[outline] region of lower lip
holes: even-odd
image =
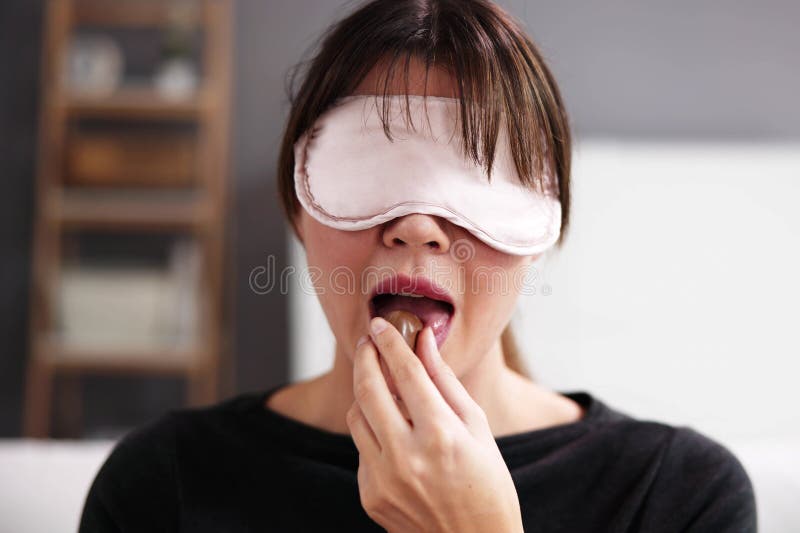
[[[441,349],[441,347],[445,341],[448,335],[450,328],[452,319],[452,315],[449,315],[447,320],[442,321],[438,321],[432,324],[424,324],[425,327],[430,326],[433,332],[437,345],[437,349]]]

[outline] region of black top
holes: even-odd
[[[209,408],[177,410],[129,434],[118,443],[98,473],[87,496],[79,532],[160,532],[383,531],[361,508],[357,484],[358,451],[351,437],[313,427],[265,408],[265,399],[280,386],[265,392],[242,395]],[[584,406],[585,416],[577,422],[496,438],[516,486],[526,531],[547,532],[756,532],[756,512],[752,485],[740,462],[725,447],[691,429],[635,419],[609,407],[586,392],[561,393]]]

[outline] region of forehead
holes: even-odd
[[[425,62],[415,56],[411,56],[409,60],[407,80],[405,71],[406,63],[406,57],[400,57],[395,63],[391,73],[391,78],[387,81],[387,76],[390,64],[389,59],[385,58],[381,60],[370,70],[353,91],[355,95],[383,94],[385,82],[389,94],[398,94],[421,95],[458,98],[458,85],[456,79],[440,66],[432,66],[426,71]]]

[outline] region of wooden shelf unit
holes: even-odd
[[[51,369],[85,373],[95,372],[103,374],[133,374],[181,376],[194,369],[195,362],[210,355],[199,349],[179,349],[166,347],[162,349],[140,348],[130,348],[116,351],[113,355],[113,365],[109,364],[108,350],[95,347],[69,347],[57,342],[48,343],[45,340],[43,345],[38,348],[47,355],[47,362]]]
[[[76,117],[125,118],[143,120],[180,120],[200,118],[206,112],[211,112],[212,102],[210,98],[203,93],[186,98],[172,99],[164,97],[152,90],[133,86],[135,87],[123,87],[108,96],[96,97],[90,97],[70,95],[64,101],[64,108],[63,113]]]
[[[100,229],[121,228],[171,231],[177,229],[204,229],[214,219],[211,200],[200,197],[184,197],[166,195],[162,192],[155,192],[149,195],[130,198],[106,193],[89,194],[61,192],[49,200],[48,218],[55,224],[70,229],[86,229],[95,228]]]
[[[72,32],[92,26],[134,28],[163,26],[169,22],[169,0],[48,0],[46,8],[42,57],[42,90],[37,171],[30,318],[30,340],[23,433],[29,437],[50,437],[55,376],[64,373],[72,379],[83,374],[178,376],[187,379],[186,400],[189,405],[213,403],[219,399],[221,371],[232,374],[226,346],[223,306],[224,237],[228,195],[233,5],[232,0],[191,0],[196,7],[196,23],[202,35],[202,78],[196,95],[182,99],[165,98],[149,87],[125,85],[110,95],[100,97],[74,96],[65,85],[63,69]],[[58,339],[55,308],[64,233],[76,230],[159,232],[179,230],[188,233],[201,249],[198,338],[189,347],[137,348],[122,346],[104,349],[66,345]],[[111,187],[86,192],[64,182],[70,122],[86,118],[128,123],[188,121],[196,126],[196,182],[190,191],[152,187],[134,192]],[[74,396],[68,403],[75,406]]]

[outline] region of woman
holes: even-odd
[[[279,187],[288,218],[304,247],[322,308],[337,341],[333,369],[315,379],[238,397],[211,408],[176,411],[124,438],[101,469],[87,498],[80,531],[671,531],[755,531],[753,488],[740,464],[725,448],[691,429],[635,420],[585,392],[557,393],[533,382],[524,373],[508,325],[521,285],[502,291],[493,281],[523,280],[534,261],[552,245],[563,241],[569,218],[570,133],[557,85],[533,44],[509,15],[487,0],[373,0],[330,28],[294,97],[279,159]],[[399,313],[418,322],[407,339],[387,319]]]

